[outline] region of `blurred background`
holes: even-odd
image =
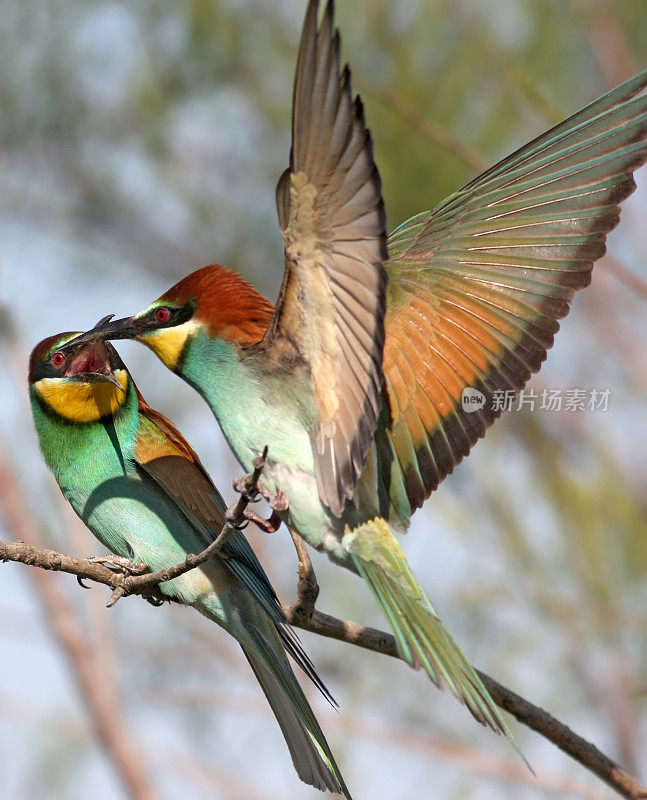
[[[287,163],[292,76],[304,4],[295,0],[8,0],[0,17],[0,335],[3,375],[0,381],[0,538],[31,537],[34,542],[80,556],[98,554],[100,547],[64,504],[37,451],[26,395],[26,359],[35,342],[62,329],[86,329],[108,312],[121,317],[141,308],[193,268],[216,261],[232,266],[275,300],[284,264],[274,205],[274,184]],[[578,296],[545,368],[531,383],[533,390],[611,389],[607,411],[511,411],[419,512],[404,543],[410,562],[455,637],[474,664],[558,717],[640,777],[647,780],[647,462],[645,410],[647,376],[647,172],[643,171],[589,288]],[[299,783],[265,701],[235,642],[191,610],[124,599],[107,612],[105,586],[82,590],[73,578],[6,563],[0,566],[0,770],[3,798],[65,800],[304,799],[321,796]],[[433,205],[490,164],[647,65],[647,17],[643,0],[356,0],[337,9],[345,58],[349,58],[373,134],[390,227]],[[342,709],[336,713],[313,693],[309,694],[356,800],[415,798],[609,798],[612,792],[542,738],[511,721],[517,741],[538,775],[534,779],[508,744],[476,725],[462,708],[402,663],[303,632],[302,639]],[[229,501],[237,468],[206,405],[143,348],[128,342],[119,348],[149,402],[169,416],[192,442]],[[363,583],[314,555],[322,611],[385,627],[375,603]],[[271,536],[250,531],[250,539],[285,602],[295,597],[296,559],[286,530]]]

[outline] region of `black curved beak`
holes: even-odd
[[[108,315],[100,320],[92,329],[70,340],[59,349],[63,350],[74,349],[80,346],[93,343],[99,341],[136,338],[139,333],[139,328],[133,318],[125,318],[117,320],[113,320],[113,315]]]
[[[120,391],[124,392],[124,388],[113,374],[104,374],[84,372],[85,373],[77,373],[73,376],[78,380],[89,383],[95,382],[97,383],[106,382],[115,385]]]
[[[63,377],[74,379],[85,383],[109,383],[115,386],[123,392],[124,388],[115,376],[115,371],[124,367],[115,349],[108,343],[99,340],[91,343],[75,345],[73,349],[74,353],[70,356],[67,368]]]

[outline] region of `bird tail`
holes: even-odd
[[[227,593],[226,621],[222,614],[224,593],[212,594],[202,597],[196,608],[225,627],[239,642],[273,711],[289,749],[296,772],[302,781],[320,790],[342,793],[348,800],[352,800],[339,768],[311,707],[301,688],[286,656],[279,634],[271,620],[246,591],[242,595],[235,591]]]
[[[267,667],[262,658],[243,647],[244,652],[274,713],[289,749],[296,772],[302,781],[320,790],[342,793],[350,800],[350,795],[325,738],[307,701],[296,681],[294,674],[290,674],[294,685],[290,694],[300,695],[300,701],[297,706],[282,685],[283,676],[280,678]]]
[[[516,747],[512,736],[487,690],[442,623],[427,596],[417,582],[396,539],[384,519],[376,518],[345,534],[343,542],[345,549],[349,552],[360,574],[368,584],[389,622],[395,635],[398,655],[415,669],[422,667],[439,689],[446,684],[457,699],[464,704],[479,722],[508,737]]]

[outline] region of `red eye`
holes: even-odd
[[[57,352],[52,355],[51,359],[52,363],[56,366],[62,366],[65,362],[65,358],[64,354],[60,352]]]
[[[169,309],[164,307],[161,307],[156,310],[155,315],[156,320],[160,323],[165,323],[170,319],[171,313]]]

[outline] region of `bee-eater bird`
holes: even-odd
[[[100,542],[125,563],[142,564],[153,572],[182,562],[188,553],[200,553],[215,539],[224,524],[225,503],[189,444],[167,419],[146,404],[112,345],[98,342],[63,352],[59,347],[76,335],[69,332],[44,339],[32,352],[29,369],[30,399],[41,451],[65,498]],[[284,616],[272,586],[244,535],[237,530],[213,559],[159,586],[163,594],[193,607],[225,629],[239,642],[282,730],[299,778],[309,785],[350,796],[323,733],[285,655],[290,653],[329,700],[329,695]]]
[[[366,580],[393,629],[400,656],[413,666],[422,666],[437,684],[445,682],[480,721],[499,731],[506,728],[481,682],[448,634],[408,565],[393,532],[406,532],[410,518],[501,413],[492,401],[495,392],[520,389],[541,365],[576,290],[588,284],[593,263],[604,254],[606,236],[619,221],[619,205],[635,188],[632,174],[647,158],[647,71],[635,76],[488,170],[435,207],[402,223],[388,238],[378,173],[360,99],[352,97],[348,66],[340,70],[338,34],[330,1],[318,25],[318,2],[311,0],[307,8],[294,82],[291,163],[277,184],[277,209],[285,246],[285,275],[275,308],[238,275],[220,266],[209,266],[190,274],[136,316],[100,325],[80,339],[133,338],[144,343],[207,400],[238,460],[247,471],[267,443],[270,450],[262,480],[282,519],[309,543]],[[482,408],[462,408],[461,395],[469,386],[485,395]]]

